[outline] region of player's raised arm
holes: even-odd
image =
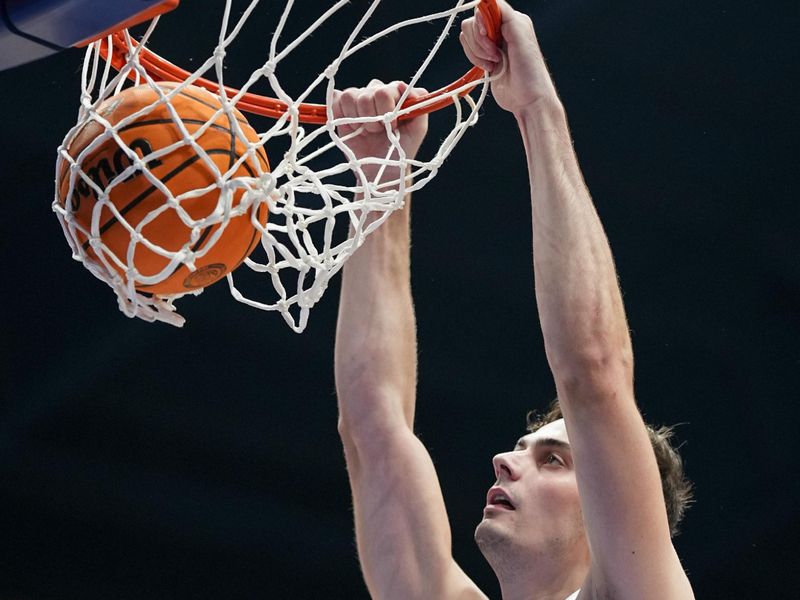
[[[410,286],[409,242],[409,197],[405,208],[394,213],[349,260],[344,269],[336,340],[335,369],[339,411],[339,430],[343,442],[353,497],[358,552],[366,583],[373,598],[423,599],[474,598],[484,597],[456,565],[451,554],[451,534],[438,479],[428,453],[413,433],[416,386],[416,333]],[[403,89],[403,84],[384,85],[374,81],[366,89],[350,89],[334,95],[334,117],[351,117],[383,114],[393,109]],[[362,134],[345,142],[358,158],[369,156],[384,158],[389,146],[383,123],[367,124]],[[415,156],[427,130],[427,116],[399,124],[400,139],[407,156]],[[376,177],[378,166],[367,164],[363,169],[367,179]],[[397,170],[386,169],[383,180],[397,179]],[[343,135],[353,130],[347,124],[338,130]]]
[[[633,395],[633,356],[626,318],[611,251],[574,153],[564,111],[546,67],[530,18],[498,0],[502,15],[502,51],[488,40],[480,15],[463,23],[461,41],[472,62],[493,72],[504,59],[505,72],[491,87],[497,103],[516,117],[527,152],[532,199],[534,271],[539,318],[572,449],[583,517],[591,549],[591,570],[580,597],[649,598],[655,593],[661,600],[692,598],[692,590],[673,549],[657,463]]]

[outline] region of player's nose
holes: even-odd
[[[519,476],[519,469],[513,458],[513,453],[509,452],[496,454],[492,459],[495,475],[498,481],[502,479],[516,480]]]

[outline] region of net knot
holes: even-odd
[[[263,172],[258,176],[258,180],[257,186],[263,195],[267,195],[276,194],[277,192],[275,189],[276,182],[275,179],[270,172]]]
[[[333,79],[338,71],[340,64],[337,60],[328,66],[324,71],[324,74],[327,79]]]
[[[215,59],[220,60],[224,59],[226,55],[226,50],[220,45],[214,49],[213,55]]]
[[[317,299],[311,294],[303,294],[298,298],[297,303],[300,308],[311,308],[316,303]]]
[[[139,155],[134,152],[133,166],[134,166],[136,172],[141,173],[146,171],[146,163]]]
[[[266,62],[261,69],[263,76],[267,77],[272,76],[275,72],[277,65],[276,61],[271,59]]]

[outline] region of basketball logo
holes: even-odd
[[[225,275],[228,271],[225,264],[217,263],[215,264],[207,265],[189,275],[184,281],[183,286],[188,289],[193,289],[205,287],[215,282]]]

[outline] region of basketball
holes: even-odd
[[[217,281],[239,266],[255,247],[261,233],[253,223],[253,208],[240,215],[220,218],[220,189],[215,185],[220,175],[230,171],[230,177],[256,177],[270,168],[262,147],[247,157],[247,145],[241,136],[254,143],[259,141],[258,135],[239,111],[233,110],[240,134],[233,128],[224,112],[214,116],[221,107],[220,98],[202,88],[189,85],[171,98],[171,104],[186,131],[205,152],[207,159],[189,143],[166,103],[159,100],[159,93],[148,84],[128,89],[106,100],[98,109],[98,113],[111,124],[130,151],[124,149],[110,136],[81,159],[80,169],[84,176],[75,177],[74,186],[70,188],[70,171],[65,160],[58,176],[58,203],[72,214],[77,226],[75,234],[88,259],[102,266],[104,261],[127,280],[129,269],[135,267],[134,282],[137,291],[157,295],[175,295],[205,287]],[[90,119],[69,142],[66,151],[74,159],[107,130],[102,123]],[[194,252],[194,271],[182,263],[170,266],[174,253],[180,251]],[[119,178],[132,164],[130,150],[143,160],[147,171],[139,167],[124,178]],[[86,232],[92,231],[93,220],[102,242],[100,246],[92,246]],[[268,211],[265,203],[260,203],[256,220],[265,226]],[[232,196],[231,211],[241,202],[245,190],[237,189]],[[150,108],[118,129],[117,124],[146,107]],[[96,189],[87,179],[108,195],[108,201],[101,203]],[[179,84],[159,83],[165,94]],[[156,277],[158,281],[141,281],[147,277]],[[170,192],[168,196],[160,187],[159,182]],[[170,194],[177,202],[169,203]]]

